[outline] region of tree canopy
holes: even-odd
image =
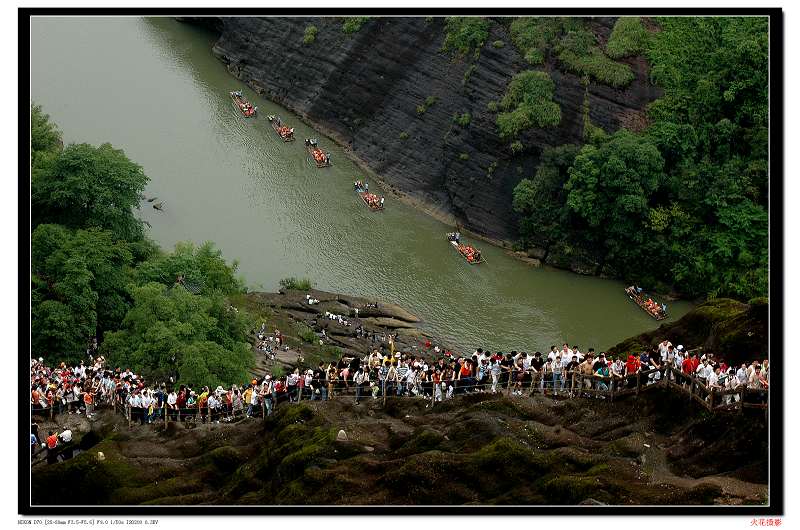
[[[148,179],[139,165],[129,160],[121,150],[115,149],[108,143],[97,147],[86,144],[74,144],[66,147],[54,157],[42,160],[33,173],[31,187],[33,224],[54,223],[73,228],[95,227],[109,230],[120,237],[133,241],[143,238],[142,222],[134,216],[133,209],[138,207],[140,198]]]
[[[640,21],[619,19],[609,44],[611,56],[624,55],[643,48],[651,66],[652,81],[664,90],[663,96],[648,106],[649,127],[639,134],[626,131],[590,139],[571,160],[545,149],[535,177],[522,180],[514,192],[514,209],[521,214],[520,231],[526,244],[546,246],[558,240],[588,251],[609,268],[629,280],[651,287],[674,288],[687,295],[730,296],[744,300],[768,294],[768,20],[763,17],[669,17],[655,19],[661,30],[643,36]],[[561,154],[574,152],[572,146],[565,146]]]
[[[253,357],[246,337],[251,317],[228,304],[226,297],[245,291],[243,281],[236,276],[236,263],[228,264],[211,242],[198,246],[179,242],[173,252],[164,252],[143,235],[142,225],[133,215],[147,180],[141,168],[107,143],[97,148],[86,144],[70,145],[62,149],[59,132],[39,106],[31,106],[32,205],[34,216],[31,245],[32,353],[52,361],[79,361],[93,337],[99,340],[100,348],[110,364],[131,369],[154,381],[169,379],[194,385],[227,385],[244,382]]]

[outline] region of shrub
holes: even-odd
[[[312,328],[302,323],[297,323],[296,325],[297,333],[298,337],[302,339],[305,342],[313,344],[317,343],[318,337]]]
[[[516,154],[522,151],[523,149],[523,144],[518,140],[510,144],[510,148],[512,152],[512,153]],[[517,168],[520,169],[522,168]]]
[[[418,115],[421,115],[425,113],[427,109],[428,108],[424,105],[419,105],[416,107],[416,111]]]
[[[459,116],[458,115],[454,116],[454,122],[458,124],[459,126],[464,127],[468,126],[471,121],[471,117],[470,113],[464,113]]]
[[[489,34],[489,21],[479,17],[448,17],[446,24],[446,33],[443,45],[443,50],[450,52],[455,51],[462,55],[465,55],[473,51],[477,52],[483,46],[485,41]]]
[[[425,103],[425,107],[429,107],[433,105],[437,102],[438,98],[435,96],[431,95],[426,98]]]
[[[499,49],[504,47],[505,45],[505,43],[501,40],[497,40],[492,43],[492,45],[493,47]]]
[[[529,70],[516,75],[510,83],[501,105],[507,111],[498,115],[497,120],[500,135],[507,138],[515,136],[524,130],[534,127],[544,128],[558,125],[561,119],[560,106],[552,100],[555,85],[547,72]]]
[[[558,17],[522,17],[513,21],[510,27],[512,42],[530,64],[536,65],[544,63],[545,53],[561,32],[564,25],[577,23],[576,19],[565,19]]]
[[[498,108],[498,105],[496,101],[489,101],[487,105],[487,109],[491,112],[497,112]]]
[[[619,17],[615,24],[612,33],[606,46],[606,52],[609,57],[617,59],[641,53],[647,48],[649,34],[642,24],[640,17]]]
[[[463,161],[465,161],[469,160],[470,156],[466,153],[462,153],[459,155],[459,159]]]
[[[348,17],[343,20],[342,29],[343,33],[348,34],[352,34],[358,32],[362,27],[371,17]]]
[[[306,45],[312,44],[315,40],[318,30],[315,25],[309,25],[305,30],[303,39],[303,43]]]
[[[290,277],[279,280],[280,287],[285,290],[302,290],[306,291],[313,288],[312,282],[307,278],[303,278],[299,279],[294,277]]]
[[[628,65],[618,63],[609,58],[595,45],[596,39],[592,33],[584,29],[568,32],[561,40],[556,48],[559,60],[565,69],[579,75],[589,75],[599,82],[617,88],[624,87],[634,79],[634,74]]]
[[[406,140],[409,138],[409,134],[406,132],[404,131],[399,134],[399,138],[402,140]]]

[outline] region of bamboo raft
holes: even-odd
[[[290,132],[288,136],[284,136],[281,132],[282,122],[279,117],[273,115],[268,116],[268,120],[272,126],[273,129],[284,142],[294,141],[295,139],[293,132]]]
[[[448,240],[449,242],[458,253],[463,256],[468,263],[473,265],[478,264],[484,263],[485,261],[481,253],[478,249],[474,249],[478,255],[478,259],[470,259],[469,255],[464,248],[465,246],[456,241]]]
[[[375,211],[381,211],[385,208],[382,204],[374,205],[367,200],[367,195],[370,194],[366,189],[358,186],[355,190],[364,203],[370,210]]]
[[[313,162],[316,164],[317,168],[329,167],[331,164],[329,159],[327,155],[321,150],[317,144],[313,143],[308,139],[306,139],[305,144],[307,150]]]
[[[238,91],[230,91],[230,96],[244,117],[255,117],[257,109]]]
[[[625,291],[629,298],[644,311],[653,318],[658,321],[668,318],[667,314],[664,310],[660,309],[660,304],[658,309],[647,307],[647,300],[644,293],[640,293],[636,292],[636,289],[631,286],[626,288]]]

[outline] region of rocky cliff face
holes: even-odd
[[[486,105],[501,100],[513,75],[530,67],[515,48],[503,24],[494,24],[477,60],[472,55],[460,58],[441,51],[445,32],[443,18],[379,18],[369,20],[356,34],[343,34],[341,18],[280,17],[204,19],[203,23],[213,27],[221,34],[212,51],[228,66],[229,71],[258,92],[306,118],[343,145],[394,189],[454,216],[474,232],[496,239],[513,240],[518,222],[511,208],[513,189],[520,180],[534,173],[542,147],[582,142],[584,122],[584,99],[588,91],[589,115],[593,124],[611,132],[622,126],[634,128],[643,120],[642,108],[657,96],[656,89],[647,82],[647,64],[639,57],[628,61],[638,77],[623,91],[591,83],[586,88],[579,77],[558,71],[552,61],[545,65],[556,85],[555,101],[561,106],[562,120],[558,128],[528,131],[521,139],[526,149],[515,155],[497,133],[496,116]],[[609,37],[615,19],[597,18],[589,24],[602,43]],[[313,44],[303,44],[304,30],[312,25],[319,29]],[[468,113],[472,116],[469,125],[457,125],[452,117]],[[416,110],[431,96],[438,99],[422,114]],[[498,49],[490,43],[500,40],[506,44]]]

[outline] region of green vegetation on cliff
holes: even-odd
[[[592,135],[576,155],[572,146],[563,151],[545,150],[535,177],[521,181],[515,190],[514,207],[521,215],[520,231],[525,244],[547,248],[566,245],[602,264],[607,272],[650,287],[673,288],[687,295],[731,296],[741,300],[767,295],[768,99],[768,19],[753,17],[725,18],[657,18],[661,30],[643,39],[635,22],[619,23],[609,44],[615,53],[627,54],[645,42],[654,82],[664,89],[664,95],[649,107],[650,126],[639,135],[623,131],[613,135]],[[592,47],[589,37],[571,31],[573,43],[561,50]],[[541,222],[544,213],[559,222]],[[556,202],[539,202],[546,197]]]
[[[545,72],[528,70],[514,76],[501,103],[504,111],[497,116],[497,123],[501,136],[507,138],[517,136],[521,131],[534,127],[542,128],[557,126],[561,120],[561,113],[559,105],[552,101],[555,86],[549,74]]]
[[[606,56],[597,45],[596,35],[587,29],[579,29],[568,32],[558,43],[555,47],[555,51],[560,62],[566,70],[582,76],[589,76],[599,82],[617,88],[625,87],[634,79],[634,75],[629,66],[615,61]]]
[[[643,53],[647,49],[649,36],[648,31],[643,27],[640,17],[620,17],[616,22],[611,35],[606,46],[606,54],[613,59],[618,59]]]
[[[133,213],[148,180],[141,167],[107,144],[96,147],[85,144],[63,146],[57,129],[39,107],[31,106],[32,211],[33,219],[31,240],[32,354],[52,362],[84,360],[88,343],[97,336],[101,351],[113,367],[122,365],[157,381],[175,375],[178,381],[198,385],[234,384],[245,379],[252,357],[247,339],[248,315],[232,308],[225,298],[245,291],[242,280],[235,275],[237,264],[228,265],[210,242],[196,248],[191,244],[177,244],[173,253],[165,253],[144,236],[142,223]]]
[[[369,21],[371,17],[349,17],[344,19],[342,26],[342,31],[347,34],[352,34],[357,32]]]
[[[448,17],[446,23],[446,32],[443,47],[444,51],[455,51],[462,55],[477,52],[482,48],[489,35],[490,22],[484,18],[474,17]]]

